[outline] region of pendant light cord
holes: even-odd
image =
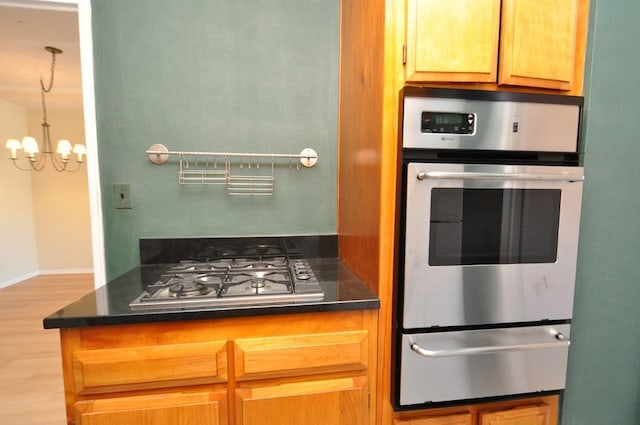
[[[51,52],[52,56],[51,64],[50,69],[50,78],[48,86],[49,87],[45,87],[42,77],[40,77],[41,93],[41,99],[43,111],[43,118],[44,124],[47,124],[47,112],[45,100],[45,94],[49,93],[52,89],[54,81],[54,73],[56,61],[56,51],[47,50]]]

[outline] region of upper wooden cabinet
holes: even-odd
[[[500,22],[500,0],[408,0],[407,21],[406,62],[406,81],[469,82],[497,82],[497,65]]]
[[[581,92],[586,38],[588,0],[408,0],[407,7],[406,67],[405,74],[407,82],[442,82],[487,83]]]

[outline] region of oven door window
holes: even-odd
[[[561,189],[433,188],[431,195],[431,208],[429,250],[429,265],[434,266],[498,264],[551,263],[556,262],[560,213]]]

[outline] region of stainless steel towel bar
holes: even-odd
[[[155,164],[163,164],[167,162],[170,156],[178,156],[179,160],[178,180],[179,184],[218,185],[226,185],[228,195],[273,195],[274,179],[275,162],[284,159],[289,159],[289,167],[298,169],[302,166],[307,168],[315,166],[318,160],[317,152],[310,148],[305,148],[298,154],[266,153],[248,153],[197,151],[171,151],[161,144],[153,144],[146,151],[149,160]]]

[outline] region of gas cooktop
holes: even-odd
[[[250,246],[241,250],[235,249],[223,252],[216,252],[217,257],[212,258],[206,255],[197,255],[196,259],[184,260],[176,264],[168,265],[156,282],[147,286],[145,291],[128,305],[132,310],[179,309],[198,307],[243,305],[300,301],[311,301],[323,299],[324,293],[308,262],[301,258],[290,258],[277,246]],[[250,255],[235,256],[239,253]]]

